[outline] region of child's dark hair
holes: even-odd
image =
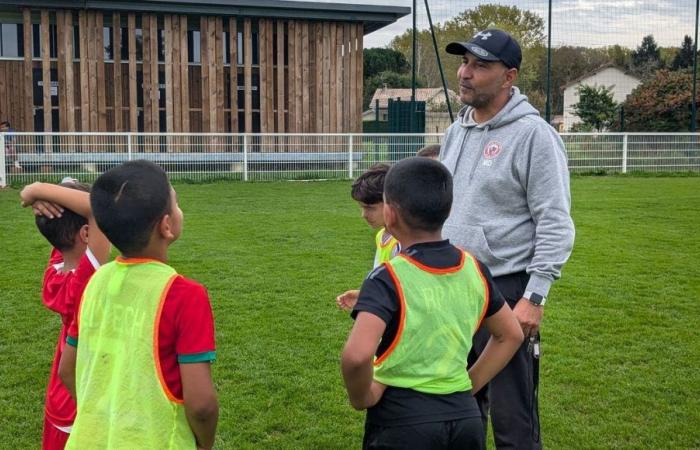
[[[360,202],[370,205],[383,202],[384,179],[390,167],[389,165],[380,163],[372,166],[357,178],[352,185],[351,195],[354,200]]]
[[[82,227],[88,223],[88,219],[67,208],[65,208],[61,216],[53,219],[43,216],[36,216],[35,221],[37,227],[40,232],[54,248],[62,252],[70,250],[74,247],[75,241],[75,237]],[[76,182],[64,182],[59,184],[60,186],[85,192],[90,192],[90,187],[88,184]]]
[[[429,158],[413,157],[402,160],[395,164],[388,173],[385,180],[384,189],[386,202],[397,209],[400,216],[409,228],[424,231],[436,231],[442,227],[450,212],[453,197],[452,176],[442,163]]]
[[[434,145],[429,145],[422,148],[417,152],[416,156],[422,157],[435,158],[439,156],[441,148],[439,144],[432,144]]]
[[[91,196],[91,206],[97,224],[111,243],[125,255],[129,256],[143,249],[148,245],[153,228],[165,214],[169,213],[171,208],[170,193],[171,187],[165,172],[160,166],[145,160],[136,160],[124,163],[105,172],[99,176],[93,185]]]

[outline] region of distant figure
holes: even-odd
[[[5,133],[5,151],[6,171],[9,173],[15,173],[20,172],[23,170],[19,162],[14,143],[14,138],[13,134],[14,132],[9,121],[2,121],[0,124],[0,133]]]

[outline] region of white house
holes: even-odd
[[[382,88],[378,88],[375,92],[369,106],[370,109],[363,114],[363,120],[376,120],[376,106],[378,100],[379,110],[379,120],[384,121],[388,120],[388,99],[408,101],[411,97],[411,88],[389,88],[385,86]],[[426,113],[430,114],[432,112],[447,111],[445,97],[443,88],[416,88],[416,101],[426,101]],[[453,91],[448,88],[448,94],[452,100],[452,103],[459,103],[459,96]]]
[[[562,127],[564,131],[570,131],[572,126],[582,121],[574,113],[573,105],[579,102],[578,87],[584,85],[593,87],[598,86],[604,86],[610,88],[615,102],[620,103],[624,102],[629,94],[641,83],[640,79],[613,65],[607,65],[601,67],[590,73],[565,85],[564,88],[563,123]]]
[[[450,117],[447,111],[446,101],[443,88],[416,88],[416,101],[426,101],[425,131],[429,133],[443,133],[451,123]],[[379,121],[383,122],[388,120],[388,99],[408,101],[411,97],[411,88],[399,88],[393,89],[385,86],[376,90],[373,96],[368,110],[363,113],[363,121],[373,121],[377,120],[377,114],[375,109],[378,101],[379,109]],[[461,105],[459,96],[449,88],[448,93],[453,105]],[[453,112],[456,116],[459,107],[453,108]]]

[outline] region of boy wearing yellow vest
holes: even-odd
[[[440,237],[442,226],[450,211],[452,200],[452,177],[441,163],[427,158],[414,157],[398,162],[387,174],[384,186],[384,214],[386,227],[403,245],[402,253],[373,271],[363,283],[353,314],[355,322],[342,355],[342,373],[351,404],[357,409],[367,409],[363,448],[434,450],[447,449],[485,449],[485,439],[480,412],[473,395],[505,366],[523,340],[522,331],[513,313],[495,287],[488,269],[473,257]],[[468,372],[466,366],[473,335],[483,321],[493,335],[487,349]]]
[[[211,377],[210,364],[215,358],[213,316],[205,287],[180,275],[167,264],[168,247],[181,235],[183,217],[174,192],[163,169],[148,161],[130,161],[107,171],[95,181],[91,194],[91,205],[97,224],[121,254],[116,260],[101,267],[93,276],[87,286],[74,323],[68,331],[67,345],[58,368],[61,378],[77,400],[77,415],[66,449],[209,449],[213,447],[218,414],[218,401]]]
[[[383,207],[383,193],[384,179],[390,167],[386,164],[376,164],[370,168],[356,179],[352,186],[351,193],[352,198],[358,203],[361,209],[363,219],[373,228],[378,230],[375,237],[376,248],[373,268],[377,267],[398,254],[401,248],[399,241],[390,234],[384,226]],[[337,297],[336,302],[339,308],[348,311],[352,309],[357,300],[359,290],[349,290]]]

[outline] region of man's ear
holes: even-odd
[[[160,220],[157,227],[159,233],[162,238],[171,241],[176,239],[174,232],[171,214],[165,214]]]
[[[514,85],[517,80],[518,76],[518,69],[514,68],[511,68],[506,70],[504,74],[504,87],[511,87]]]

